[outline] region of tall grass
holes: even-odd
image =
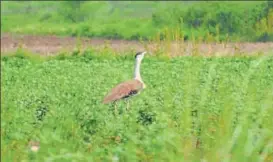
[[[101,104],[104,95],[116,84],[132,77],[132,73],[134,61],[133,53],[120,56],[112,56],[94,51],[82,51],[80,55],[72,55],[37,61],[31,57],[24,57],[24,53],[9,56],[2,56],[1,63],[1,161],[140,161],[273,161],[273,134],[272,130],[273,120],[273,99],[273,75],[272,56],[254,57],[202,57],[198,56],[190,57],[177,57],[169,59],[160,59],[156,57],[147,55],[143,61],[141,69],[143,79],[147,87],[142,93],[131,100],[130,111],[126,112],[124,103],[120,102],[118,106],[120,114],[116,116],[112,113],[111,106]],[[36,153],[30,151],[27,146],[28,140],[36,140],[41,142],[41,149]]]

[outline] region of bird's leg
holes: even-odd
[[[126,99],[126,111],[129,111],[130,102],[129,99]]]
[[[114,111],[115,115],[118,115],[117,106],[117,102],[115,100],[114,105]]]
[[[111,105],[112,109],[111,109],[113,114],[116,115],[117,113],[117,105],[116,101],[112,102]]]

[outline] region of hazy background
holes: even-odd
[[[49,34],[73,36],[100,37],[107,38],[132,40],[145,39],[152,39],[158,36],[162,38],[162,33],[173,30],[178,31],[181,36],[186,40],[198,39],[205,40],[211,39],[215,40],[244,41],[273,41],[273,1],[215,2],[199,1],[201,2],[187,1],[160,2],[148,1],[131,2],[127,1],[104,1],[100,2],[92,1],[62,1],[52,2],[54,1],[31,2],[5,1],[1,3],[1,32],[5,32],[31,34]]]

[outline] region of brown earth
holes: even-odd
[[[156,51],[161,51],[172,56],[183,55],[195,55],[193,54],[202,55],[233,55],[238,54],[247,55],[251,55],[259,53],[262,54],[273,54],[273,42],[261,43],[205,43],[198,43],[182,42],[178,43],[173,42],[169,43],[165,42],[156,43],[146,42],[131,41],[121,40],[111,40],[94,38],[90,39],[86,38],[82,38],[78,39],[74,37],[47,36],[23,35],[11,34],[7,33],[1,33],[1,54],[7,54],[16,51],[19,46],[33,53],[44,55],[52,55],[56,54],[60,52],[72,51],[80,42],[81,49],[91,48],[96,49],[101,49],[106,46],[115,52],[136,51],[141,51],[146,50],[150,53],[154,53]]]

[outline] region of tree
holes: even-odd
[[[71,21],[71,22],[75,23],[79,22],[84,21],[85,16],[83,12],[81,12],[81,5],[86,2],[84,1],[64,1],[62,6],[60,10],[60,13],[64,16],[65,20]]]

